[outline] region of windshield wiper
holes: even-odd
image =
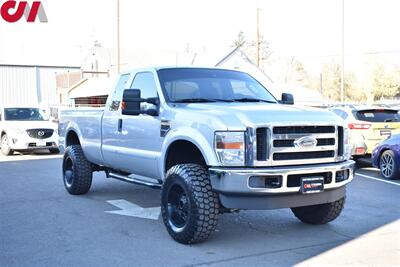
[[[212,102],[216,102],[216,100],[203,98],[188,98],[186,99],[181,99],[173,101],[173,103],[203,103]]]
[[[272,103],[276,103],[275,101],[263,100],[264,99],[248,98],[239,98],[237,99],[233,99],[233,101],[240,102],[261,102]]]
[[[195,103],[218,102],[234,102],[234,100],[230,99],[215,99],[197,98],[190,98],[186,99],[180,99],[172,102],[177,103]]]

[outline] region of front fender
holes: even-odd
[[[213,146],[213,140],[207,140],[205,136],[198,131],[192,128],[188,127],[181,127],[183,128],[175,129],[171,130],[167,135],[164,140],[162,149],[161,154],[161,159],[159,163],[160,177],[165,178],[164,170],[166,162],[166,154],[170,145],[174,142],[180,140],[187,141],[192,143],[199,149],[203,156],[208,166],[218,166],[219,164],[218,160],[215,153]]]

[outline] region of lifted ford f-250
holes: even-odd
[[[248,74],[230,70],[198,68],[155,68],[137,70],[121,74],[103,109],[62,110],[60,122],[60,144],[64,146],[63,177],[66,190],[73,195],[87,193],[92,185],[92,171],[105,171],[108,177],[153,187],[161,188],[161,203],[162,217],[169,234],[177,241],[186,244],[206,240],[215,229],[221,212],[244,209],[267,209],[290,208],[298,219],[308,224],[324,224],[336,219],[344,207],[346,186],[353,178],[354,162],[349,160],[349,147],[346,127],[340,118],[328,111],[317,109],[293,106],[293,97],[288,94],[282,94],[282,100],[278,101],[258,82]]]

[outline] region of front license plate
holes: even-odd
[[[46,146],[46,142],[37,142],[36,146],[37,145],[39,147],[45,147]]]
[[[316,193],[323,192],[324,190],[324,178],[322,177],[303,177],[301,181],[301,193],[304,194]]]

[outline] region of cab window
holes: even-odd
[[[116,111],[119,109],[122,97],[123,91],[128,88],[127,85],[128,80],[129,80],[131,75],[129,74],[123,74],[125,75],[121,75],[119,79],[116,87],[111,97],[111,100],[109,106],[109,110],[112,111]]]
[[[141,97],[144,98],[158,97],[157,90],[156,83],[153,74],[150,72],[142,72],[136,74],[130,88],[133,89],[139,89],[141,92]]]

